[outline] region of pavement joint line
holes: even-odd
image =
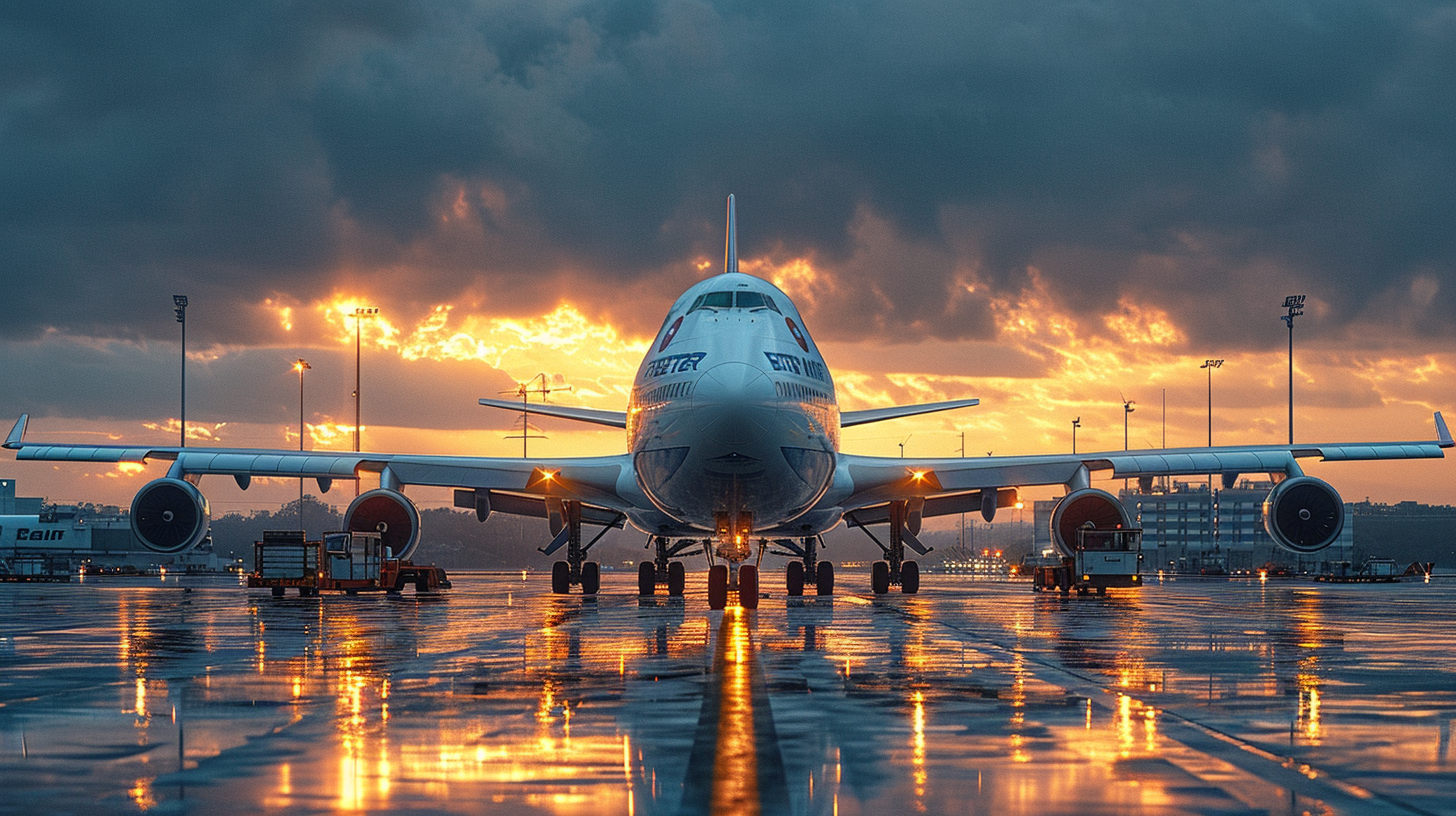
[[[1383,806],[1393,806],[1421,816],[1440,816],[1416,806],[1338,779],[1329,772],[1294,758],[1274,753],[1234,735],[1229,734],[1172,709],[1156,707],[1165,717],[1174,719],[1185,726],[1242,751],[1274,767],[1265,772],[1233,763],[1268,783],[1293,788],[1269,777],[1285,772],[1297,775],[1301,780],[1293,780],[1307,796],[1323,800],[1344,799],[1350,804],[1359,805],[1379,800]],[[1091,686],[1103,696],[1122,693],[1105,685],[1100,678],[1087,676],[1038,656],[1022,652],[985,634],[929,616],[922,616],[877,598],[867,602],[878,608],[892,612],[902,618],[928,623],[980,641],[1003,653],[1003,657],[1019,654],[1025,663],[1037,666],[1052,673],[1075,679],[1082,687]],[[1084,694],[1088,701],[1107,710],[1107,706],[1089,694]],[[1317,793],[1309,788],[1328,787],[1328,794]],[[1194,751],[1199,750],[1182,740],[1177,740]]]

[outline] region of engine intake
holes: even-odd
[[[344,517],[344,528],[351,532],[377,532],[381,534],[382,545],[391,549],[394,557],[405,559],[410,557],[418,545],[420,537],[420,516],[414,504],[401,493],[383,487],[360,494],[349,506]]]
[[[209,529],[209,505],[202,493],[191,483],[176,478],[161,478],[148,483],[138,491],[131,504],[130,523],[133,534],[149,549],[159,553],[176,554],[190,550],[204,539]]]
[[[1095,529],[1102,530],[1125,529],[1131,527],[1130,521],[1125,509],[1115,496],[1105,491],[1094,488],[1084,488],[1072,492],[1059,500],[1052,514],[1051,525],[1052,540],[1063,556],[1072,557],[1077,549],[1077,530],[1090,524]]]
[[[1270,493],[1263,505],[1263,518],[1266,531],[1280,547],[1293,552],[1307,554],[1321,551],[1337,541],[1343,529],[1345,518],[1343,502],[1336,490],[1327,483],[1314,477],[1302,476],[1283,480]]]

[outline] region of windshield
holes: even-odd
[[[689,310],[690,312],[705,308],[718,309],[736,308],[753,309],[767,308],[777,312],[781,311],[769,296],[758,292],[742,291],[722,291],[708,293],[700,296],[695,300]]]

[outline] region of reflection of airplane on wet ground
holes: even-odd
[[[133,501],[131,519],[138,538],[160,552],[181,552],[200,542],[208,528],[208,504],[196,485],[202,475],[229,474],[245,489],[253,476],[314,478],[325,492],[335,479],[356,479],[365,471],[379,473],[380,488],[361,494],[347,509],[345,526],[354,531],[381,531],[396,555],[407,558],[419,542],[419,513],[402,491],[408,485],[456,487],[456,506],[473,507],[483,521],[492,511],[547,518],[554,538],[541,552],[550,555],[565,547],[565,560],[553,564],[553,590],[564,593],[574,584],[593,595],[601,585],[598,565],[586,559],[605,530],[630,524],[650,535],[656,558],[642,565],[639,590],[649,595],[660,581],[681,595],[686,577],[678,556],[701,549],[711,563],[708,580],[710,606],[721,609],[734,588],[744,606],[758,605],[758,569],[749,559],[772,544],[793,559],[787,567],[788,593],[798,596],[809,583],[821,594],[833,593],[833,565],[816,559],[821,535],[843,521],[852,526],[889,525],[886,542],[874,537],[886,557],[873,565],[872,588],[880,594],[897,584],[907,594],[919,590],[918,566],[904,551],[928,552],[917,538],[923,518],[979,510],[986,519],[1016,501],[1018,486],[1063,484],[1067,492],[1054,511],[1053,537],[1064,551],[1073,550],[1080,531],[1126,529],[1130,520],[1115,497],[1090,485],[1093,472],[1116,478],[1220,474],[1227,485],[1245,473],[1271,473],[1281,478],[1265,505],[1265,525],[1277,544],[1298,552],[1316,552],[1336,540],[1344,524],[1342,500],[1328,483],[1302,474],[1297,458],[1319,456],[1326,460],[1437,458],[1454,442],[1440,414],[1436,413],[1437,440],[1420,442],[1220,447],[957,459],[904,459],[853,455],[839,451],[840,428],[978,404],[972,399],[841,412],[829,370],[790,298],[770,283],[738,271],[733,197],[729,197],[725,272],[690,287],[673,305],[639,370],[626,412],[481,399],[483,405],[625,428],[629,453],[603,457],[526,459],[341,452],[57,444],[24,441],[25,415],[4,442],[20,459],[89,462],[174,461],[167,475],[144,486]],[[602,533],[584,543],[583,526],[602,527]]]

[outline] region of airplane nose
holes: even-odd
[[[726,445],[747,445],[759,441],[773,424],[777,409],[777,397],[773,382],[758,368],[742,362],[727,362],[709,369],[697,380],[692,396],[694,416],[702,421],[704,430],[714,441]]]

